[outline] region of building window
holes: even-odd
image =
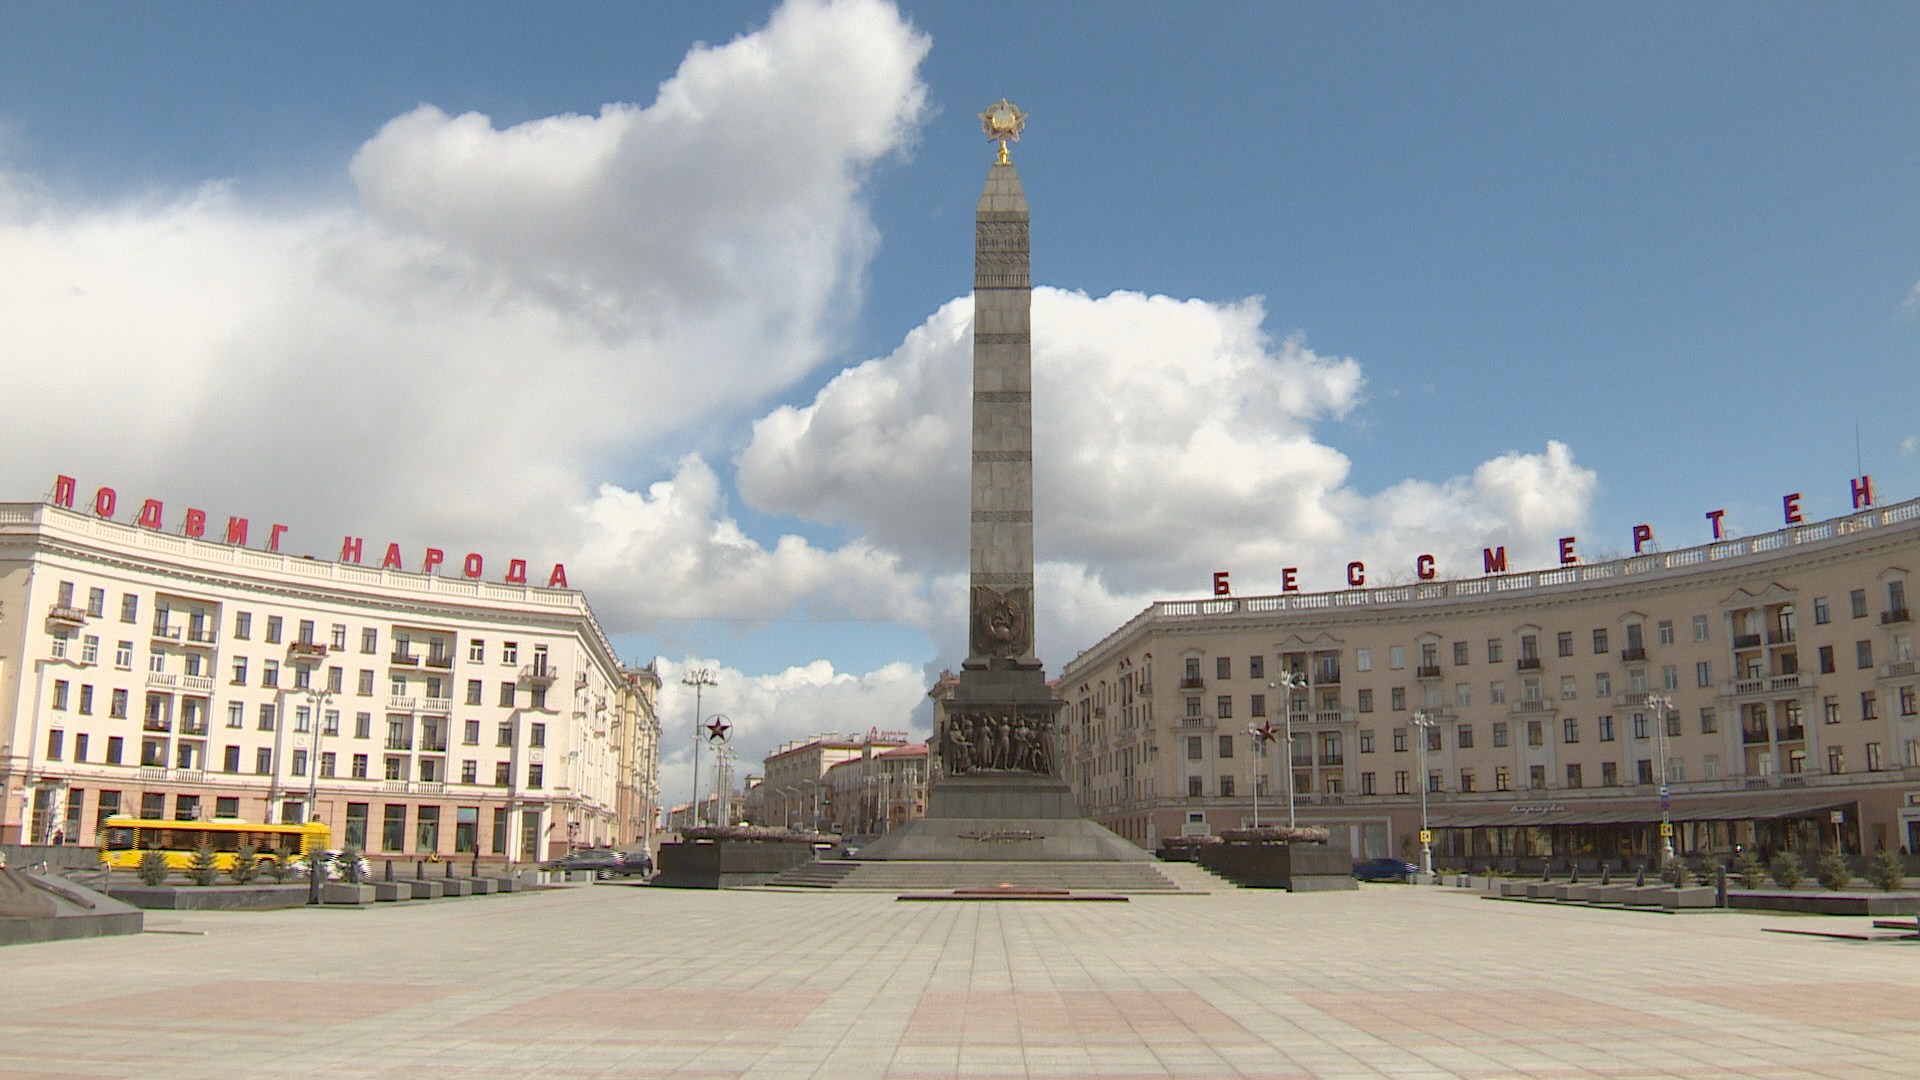
[[[283,622],[281,616],[269,616],[266,621],[265,641],[271,644],[280,642],[282,634]]]
[[[472,706],[482,705],[482,698],[483,690],[481,681],[477,679],[469,679],[466,684],[466,691],[465,704]]]
[[[475,745],[479,744],[481,722],[476,719],[466,719],[463,724],[463,745]]]
[[[57,761],[61,759],[64,751],[64,740],[65,732],[61,729],[51,729],[48,734],[47,751],[46,755],[49,760]]]
[[[256,750],[255,774],[266,774],[272,771],[272,748],[263,747]]]
[[[374,691],[375,672],[369,669],[360,669],[357,673],[357,685],[356,692],[358,696],[371,696]]]
[[[508,681],[500,682],[498,703],[500,707],[512,708],[515,703],[515,683]]]
[[[1870,771],[1881,771],[1884,767],[1881,744],[1876,741],[1867,743],[1865,747],[1866,769]]]
[[[89,588],[86,612],[91,617],[98,618],[103,616],[104,612],[105,592],[103,588]]]
[[[1389,669],[1394,670],[1402,670],[1405,666],[1405,646],[1395,645],[1389,647]]]
[[[1867,600],[1865,590],[1859,589],[1850,591],[1850,602],[1852,618],[1865,618],[1867,614]]]
[[[1815,597],[1813,601],[1814,621],[1816,625],[1825,625],[1831,621],[1830,603],[1828,597]]]
[[[106,763],[115,765],[122,764],[124,741],[122,736],[109,736],[107,742]]]
[[[258,708],[257,730],[268,731],[274,730],[275,722],[275,706],[271,703],[261,703]]]
[[[51,708],[64,711],[68,708],[69,684],[66,680],[56,680],[53,687],[53,694]]]
[[[1264,656],[1254,655],[1247,658],[1248,675],[1249,679],[1257,679],[1264,678]]]
[[[1407,707],[1406,702],[1406,693],[1404,687],[1395,687],[1390,689],[1391,710],[1396,712],[1405,711]]]
[[[473,760],[463,760],[461,766],[461,783],[469,785],[477,784],[477,762]]]
[[[1715,708],[1711,706],[1700,707],[1699,714],[1700,731],[1704,734],[1717,733],[1717,716]],[[1835,705],[1836,720],[1837,718],[1837,704]]]
[[[50,655],[55,658],[66,658],[68,651],[68,643],[70,639],[70,632],[63,629],[54,633],[50,640]]]
[[[1575,789],[1583,787],[1583,773],[1581,763],[1569,763],[1565,766],[1566,778],[1565,787]]]
[[[279,683],[279,665],[277,661],[272,659],[265,659],[262,665],[262,679],[261,686],[267,688],[277,688]]]
[[[1230,658],[1224,656],[1216,658],[1216,678],[1222,680],[1227,680],[1231,678],[1230,672],[1231,668]]]
[[[1231,697],[1227,695],[1219,695],[1216,699],[1217,718],[1222,719],[1232,719],[1232,710]]]
[[[1599,628],[1592,631],[1593,654],[1598,655],[1605,655],[1609,650],[1609,636],[1607,628]]]
[[[1493,746],[1497,748],[1509,746],[1509,724],[1504,721],[1497,721],[1492,724],[1492,734]]]
[[[543,787],[543,768],[541,764],[535,763],[528,766],[528,788],[537,789]]]
[[[97,636],[87,635],[82,638],[81,659],[82,664],[97,664],[99,640]]]
[[[1676,665],[1663,665],[1661,671],[1661,681],[1663,690],[1670,692],[1679,689],[1679,682]]]
[[[1856,642],[1856,664],[1859,669],[1866,669],[1872,667],[1873,662],[1872,655],[1872,644],[1870,640],[1861,640]]]
[[[1833,646],[1819,646],[1817,655],[1820,674],[1833,674],[1836,670],[1835,654]]]
[[[1355,670],[1363,672],[1373,670],[1371,648],[1358,648],[1355,654]]]
[[[1529,769],[1529,780],[1530,788],[1536,790],[1544,789],[1546,785],[1546,771],[1544,765],[1531,765]]]
[[[543,748],[545,744],[545,737],[546,725],[542,722],[530,723],[529,746],[533,748]]]
[[[503,642],[502,651],[502,660],[503,664],[511,665],[517,663],[517,642]]]
[[[1709,661],[1697,661],[1696,666],[1696,687],[1705,688],[1712,686],[1711,671],[1711,665]]]
[[[1823,699],[1822,706],[1824,723],[1831,724],[1838,724],[1841,719],[1838,695],[1826,695]]]
[[[1267,715],[1264,694],[1250,694],[1249,713],[1250,718],[1263,718]]]
[[[1561,657],[1572,657],[1574,652],[1573,634],[1569,632],[1559,632],[1556,637],[1557,655]]]
[[[513,724],[509,722],[499,722],[497,732],[497,746],[506,747],[513,745]]]
[[[1398,753],[1405,753],[1408,748],[1408,733],[1406,728],[1395,728],[1392,733],[1393,752]]]
[[[378,652],[378,629],[374,627],[367,627],[362,629],[360,653],[370,655]]]
[[[1572,675],[1563,675],[1560,679],[1560,696],[1562,700],[1573,700],[1577,698],[1577,688],[1576,677]]]
[[[1675,641],[1675,632],[1673,622],[1669,620],[1660,620],[1657,624],[1658,643],[1662,645],[1673,645]]]
[[[1227,734],[1217,736],[1217,749],[1218,757],[1228,759],[1234,757],[1234,736]]]
[[[1544,745],[1544,724],[1538,720],[1530,720],[1526,722],[1527,745],[1533,747],[1539,747]]]
[[[1427,778],[1427,792],[1432,793],[1438,793],[1444,791],[1443,773],[1439,769],[1429,770]]]
[[[1360,777],[1360,794],[1369,796],[1377,794],[1376,785],[1376,775],[1372,772],[1361,772]]]
[[[1220,775],[1217,780],[1219,795],[1224,798],[1230,798],[1234,796],[1234,777],[1230,775]]]
[[[1916,694],[1916,687],[1912,685],[1906,685],[1899,688],[1898,696],[1900,715],[1904,717],[1911,717],[1920,712],[1920,698]],[[86,711],[83,704],[82,712]]]
[[[1563,742],[1570,744],[1579,742],[1579,727],[1577,719],[1572,717],[1565,717],[1563,721]]]
[[[244,657],[235,657],[233,661],[231,683],[235,685],[246,685],[248,671],[248,660]]]
[[[1875,691],[1863,691],[1860,695],[1861,720],[1872,720],[1877,719],[1877,695]]]
[[[1644,713],[1637,712],[1632,714],[1631,721],[1632,738],[1638,740],[1644,740],[1650,737],[1650,730]]]
[[[307,750],[300,748],[295,748],[291,756],[291,774],[295,776],[305,776],[307,765]]]
[[[471,639],[469,643],[469,661],[475,663],[483,663],[485,658],[485,643],[483,639]]]
[[[1472,724],[1462,723],[1456,726],[1456,746],[1461,749],[1470,749],[1474,745]]]
[[[1361,713],[1370,713],[1374,711],[1373,691],[1363,688],[1356,691],[1356,701],[1357,711]]]
[[[1405,769],[1395,771],[1395,794],[1405,795],[1410,793],[1410,773]]]
[[[111,694],[109,712],[110,718],[126,718],[128,714],[129,691],[122,689],[114,689]]]
[[[1511,790],[1511,772],[1508,766],[1501,765],[1495,767],[1495,791],[1505,792]]]
[[[1359,731],[1358,738],[1359,752],[1365,754],[1374,753],[1374,732],[1370,730]]]
[[[1608,787],[1618,786],[1618,768],[1615,762],[1608,761],[1601,763],[1601,775],[1600,780],[1601,786]]]
[[[1454,703],[1457,708],[1471,708],[1471,684],[1462,682],[1455,685]]]
[[[1497,664],[1501,662],[1503,653],[1503,643],[1501,639],[1495,638],[1486,640],[1486,652],[1488,664]]]
[[[114,666],[121,670],[131,670],[133,656],[132,641],[119,641],[116,645]]]
[[[122,596],[121,622],[126,623],[133,623],[137,622],[138,604],[138,596],[133,594],[127,594]]]
[[[371,722],[372,714],[368,712],[355,712],[355,724],[354,737],[360,739],[366,739],[371,737]]]

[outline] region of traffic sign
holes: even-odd
[[[1670,838],[1674,836],[1674,825],[1670,822],[1662,822],[1660,826],[1660,835],[1664,838]]]
[[[1429,829],[1422,829],[1419,833],[1420,844],[1431,844],[1432,838],[1432,831]]]

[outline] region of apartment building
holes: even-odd
[[[1166,836],[1213,832],[1251,822],[1297,820],[1344,830],[1357,855],[1413,855],[1424,820],[1440,859],[1644,855],[1658,848],[1664,819],[1681,853],[1839,843],[1849,851],[1920,847],[1920,709],[1907,576],[1920,567],[1920,500],[1743,539],[1554,570],[1336,592],[1156,603],[1063,668],[1066,775],[1087,815],[1149,848]]]
[[[106,816],[328,821],[337,839],[378,855],[470,854],[515,861],[545,858],[575,843],[629,843],[657,803],[657,675],[622,667],[583,595],[568,588],[494,582],[318,560],[178,534],[47,503],[9,503],[0,511],[0,839],[89,843]]]

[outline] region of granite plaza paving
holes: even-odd
[[[1920,944],[1838,942],[1762,932],[1766,926],[1866,928],[1866,921],[1724,912],[1670,915],[1485,901],[1461,890],[1384,885],[1333,895],[1246,891],[1134,898],[1130,903],[906,903],[878,894],[683,891],[602,884],[511,896],[341,909],[237,913],[151,913],[146,935],[0,949],[0,1077],[414,1076],[425,1077],[1249,1077],[1911,1077],[1920,1074]]]

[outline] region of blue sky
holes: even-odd
[[[1708,509],[1745,534],[1779,527],[1781,494],[1803,491],[1810,518],[1842,513],[1858,450],[1883,503],[1920,496],[1914,393],[1920,386],[1920,11],[1904,5],[921,4],[790,7],[770,30],[771,5],[12,5],[0,9],[0,282],[18,285],[0,357],[51,410],[135,417],[93,439],[25,426],[5,443],[8,498],[33,497],[56,473],[289,519],[322,555],[341,531],[563,560],[629,654],[718,663],[736,687],[715,695],[741,726],[743,752],[808,730],[888,727],[959,646],[963,455],[945,431],[964,348],[914,338],[964,323],[974,202],[990,156],[975,114],[1004,93],[1032,113],[1016,156],[1034,208],[1035,280],[1063,291],[1036,300],[1036,377],[1063,389],[1039,448],[1058,464],[1041,486],[1042,657],[1057,665],[1151,599],[1203,593],[1212,568],[1255,590],[1295,563],[1307,588],[1333,588],[1348,556],[1381,567],[1503,540],[1536,566],[1568,531],[1592,554],[1623,551],[1641,521],[1669,548],[1706,541]],[[311,401],[326,423],[286,413],[256,428],[331,447],[347,417],[405,433],[335,450],[415,461],[433,483],[386,486],[380,469],[290,485],[271,446],[242,466],[208,458],[205,428]],[[718,273],[727,302],[709,304],[665,251]],[[670,80],[692,105],[661,129],[655,94]],[[394,276],[376,295],[339,285],[338,267]],[[696,41],[717,46],[703,75],[682,67]],[[550,141],[566,114],[598,119]],[[65,317],[47,297],[86,297]]]

